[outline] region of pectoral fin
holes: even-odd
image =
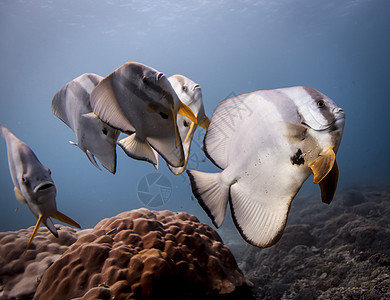
[[[197,119],[193,112],[192,111],[186,104],[182,103],[181,104],[177,113],[183,115],[187,117],[193,122],[196,124],[198,124]]]
[[[308,164],[308,165],[312,170],[314,177],[313,181],[317,184],[321,182],[328,174],[332,169],[334,165],[335,159],[335,154],[332,147],[327,150],[316,159]]]
[[[41,215],[40,215],[36,224],[33,232],[30,238],[27,246],[26,249],[27,250],[31,244],[34,237],[36,235],[43,220],[43,216]]]
[[[306,137],[307,128],[301,125],[287,122],[280,122],[280,125],[282,129],[283,135],[292,143],[298,143],[305,139]]]
[[[321,191],[321,196],[322,202],[329,204],[330,204],[334,196],[337,186],[338,181],[339,173],[337,162],[335,159],[333,167],[326,177],[322,180],[319,184]]]
[[[21,203],[23,204],[27,204],[26,200],[25,200],[20,191],[19,188],[15,187],[14,186],[14,191],[16,199]]]
[[[54,214],[50,216],[62,222],[70,225],[74,227],[80,228],[80,225],[75,221],[69,217],[62,213],[58,211]]]

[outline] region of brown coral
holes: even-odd
[[[46,228],[41,227],[29,249],[25,252],[26,246],[35,226],[29,228],[13,232],[0,232],[0,238],[0,299],[21,298],[31,298],[34,294],[43,274],[50,265],[62,255],[67,250],[69,245],[73,244],[81,231],[66,226],[56,225],[59,230],[59,238],[55,238]]]
[[[70,299],[75,298],[88,299],[193,299],[231,293],[238,287],[245,286],[247,282],[238,267],[232,254],[223,244],[218,234],[209,226],[198,222],[197,218],[186,213],[174,213],[169,211],[153,212],[146,209],[140,209],[122,213],[115,217],[103,220],[89,233],[84,235],[67,250],[45,273],[39,286],[34,299]],[[117,232],[109,235],[104,234],[117,227]]]

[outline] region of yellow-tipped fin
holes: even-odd
[[[339,174],[339,171],[336,159],[334,162],[333,168],[319,184],[321,191],[321,196],[322,202],[329,204],[330,204],[334,196],[337,186]]]
[[[195,123],[192,122],[190,126],[190,128],[185,139],[183,143],[183,145],[185,145],[188,139],[191,135],[194,129]]]
[[[181,102],[181,107],[180,105],[178,112],[176,113],[183,115],[187,117],[193,122],[196,124],[198,124],[196,116],[194,114],[190,108],[185,104]]]
[[[33,232],[30,238],[27,246],[26,249],[27,250],[31,244],[34,237],[36,235],[43,220],[43,216],[41,215],[40,215],[36,224]]]
[[[70,225],[74,227],[80,228],[81,226],[75,221],[69,217],[62,213],[58,211],[56,213],[50,216],[62,222]]]
[[[202,119],[198,125],[206,130],[208,130],[208,129],[210,122],[209,118],[205,115],[203,119]]]
[[[313,180],[316,184],[322,181],[328,174],[332,169],[335,161],[335,154],[332,147],[327,150],[316,159],[307,165],[311,168],[314,175],[314,179]]]
[[[177,149],[178,145],[178,133],[177,122],[176,124],[177,120],[177,116],[175,115],[173,107],[172,107],[173,123],[174,128],[175,132],[175,146]]]

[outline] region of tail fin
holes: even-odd
[[[62,213],[58,211],[54,214],[50,216],[62,222],[70,225],[74,227],[80,228],[81,226],[75,221],[69,217]]]
[[[158,154],[147,142],[143,142],[136,139],[136,135],[135,133],[119,141],[118,144],[124,151],[129,157],[140,160],[144,160],[153,164],[158,169]]]
[[[221,226],[223,222],[226,211],[227,204],[229,199],[229,186],[223,183],[221,179],[221,173],[206,173],[198,171],[192,170],[187,170],[187,173],[190,179],[193,193],[198,200],[199,203],[209,216],[212,220],[214,224],[217,228]]]

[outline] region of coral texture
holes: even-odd
[[[196,299],[234,293],[241,287],[245,288],[248,283],[239,269],[231,252],[223,244],[218,234],[208,225],[199,223],[196,217],[185,213],[174,213],[169,211],[153,212],[147,209],[140,209],[120,214],[114,217],[100,221],[91,232],[82,236],[46,271],[38,288],[34,299],[53,299],[53,295],[59,299]],[[114,233],[106,234],[115,229]]]
[[[43,274],[50,265],[62,255],[67,249],[69,245],[73,244],[77,239],[78,235],[83,231],[60,225],[56,225],[59,234],[59,238],[55,238],[46,228],[41,227],[29,249],[25,251],[29,239],[35,227],[33,226],[29,228],[13,232],[0,232],[0,299],[21,298],[25,299],[31,298],[34,294]]]

